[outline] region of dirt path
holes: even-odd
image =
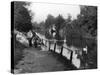
[[[14,73],[28,73],[41,72],[45,72],[58,71],[62,71],[66,70],[75,69],[75,67],[67,62],[65,64],[65,60],[60,56],[57,54],[50,51],[42,51],[38,49],[34,48],[28,48],[24,50],[24,58],[18,63],[19,64],[15,66],[19,69],[14,71],[16,72]]]

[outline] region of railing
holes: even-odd
[[[58,41],[63,41],[64,43],[64,40],[50,40],[42,39],[42,42],[45,41],[44,45],[46,48],[47,46],[49,51],[52,50],[52,51],[56,52],[57,42]],[[71,63],[72,63],[73,55],[73,50],[70,49],[65,47],[62,45],[60,51],[60,53],[59,54],[63,56],[64,56],[63,54],[63,50],[64,48],[69,51],[70,55],[70,60],[69,58],[70,62]],[[51,41],[55,42],[51,44],[55,45],[54,46],[53,50],[51,49],[51,45],[50,41]],[[48,47],[47,45],[48,42]],[[65,57],[66,57],[67,56],[65,56]]]

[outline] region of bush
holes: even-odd
[[[88,55],[88,61],[87,61],[89,69],[90,68],[97,68],[97,42],[95,40],[91,39],[89,40],[87,40],[88,50],[88,52],[87,57]]]

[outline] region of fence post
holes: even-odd
[[[70,63],[72,63],[73,51],[71,51],[70,59]]]
[[[45,40],[45,47],[47,43],[47,40]]]
[[[56,50],[56,42],[54,45],[54,53]]]
[[[41,39],[42,44],[43,43],[43,39]]]
[[[62,55],[63,50],[63,46],[62,45],[60,54]]]
[[[49,42],[49,52],[50,50],[50,40]]]

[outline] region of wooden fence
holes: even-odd
[[[48,47],[49,52],[51,49],[53,51],[56,52],[57,42],[58,41],[63,41],[64,43],[64,40],[48,40],[42,39],[42,42],[45,41],[44,46],[47,47]],[[73,50],[70,49],[65,47],[62,45],[60,51],[60,53],[59,54],[63,56],[63,50],[64,48],[70,52],[70,60],[69,58],[70,62],[71,63],[72,63],[73,55]],[[51,48],[51,44],[50,42],[53,41],[55,43],[52,43],[54,46],[53,50]],[[47,46],[47,42],[49,45]]]

